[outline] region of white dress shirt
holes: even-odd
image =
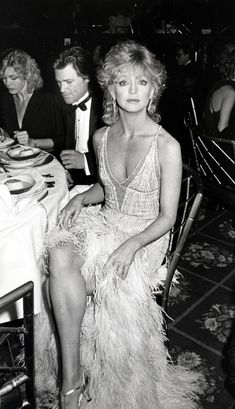
[[[78,107],[75,112],[75,137],[76,141],[75,150],[83,154],[84,160],[84,168],[86,175],[90,175],[88,164],[85,153],[89,152],[88,151],[89,128],[90,118],[91,106],[92,98],[90,98],[86,103],[87,110],[83,111]],[[84,96],[73,104],[74,105],[79,103],[86,99],[88,96],[88,91]]]

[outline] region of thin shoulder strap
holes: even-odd
[[[105,142],[107,138],[107,135],[110,127],[108,126],[107,126],[103,133],[101,135],[99,139],[98,146],[98,152],[100,156],[101,151],[105,150],[104,149]]]
[[[162,128],[161,125],[159,125],[157,130],[154,136],[154,140],[157,141],[160,130]]]
[[[108,131],[110,127],[108,126],[107,126],[103,133],[101,135],[100,139],[100,143],[103,144],[107,137]]]
[[[158,136],[160,131],[162,127],[160,124],[159,126],[156,133],[155,134],[154,139],[155,145],[154,143],[155,147],[155,157],[154,155],[155,160],[156,172],[157,175],[160,175],[161,171],[160,170],[159,157],[158,142],[157,144],[158,140]]]

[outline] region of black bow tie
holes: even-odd
[[[71,105],[73,106],[72,107],[75,111],[78,107],[79,108],[83,111],[86,111],[87,109],[86,102],[89,101],[92,96],[90,93],[85,100],[84,100],[79,103]]]

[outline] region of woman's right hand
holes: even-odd
[[[14,137],[18,140],[19,144],[23,145],[27,145],[30,146],[31,144],[32,139],[29,136],[28,132],[26,131],[14,131]]]
[[[83,206],[83,195],[81,194],[77,194],[79,195],[74,196],[63,209],[61,213],[62,217],[62,223],[65,228],[69,228],[72,226],[79,215]]]

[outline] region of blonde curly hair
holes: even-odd
[[[125,69],[129,69],[134,68],[142,70],[149,79],[150,80],[154,90],[151,102],[147,108],[149,116],[158,122],[160,120],[160,116],[157,112],[157,105],[165,85],[166,79],[166,72],[164,67],[146,47],[140,44],[130,40],[127,40],[114,45],[106,55],[102,66],[98,69],[97,78],[100,85],[104,92],[104,110],[103,121],[108,125],[112,125],[117,122],[119,118],[119,114],[113,99],[109,91],[110,85],[112,85],[120,72]]]
[[[31,93],[35,89],[40,89],[43,85],[43,81],[39,67],[34,59],[28,54],[24,51],[18,49],[14,49],[7,53],[1,62],[0,73],[1,80],[4,77],[6,68],[11,67],[15,70],[17,74],[23,77],[27,82],[27,92]]]

